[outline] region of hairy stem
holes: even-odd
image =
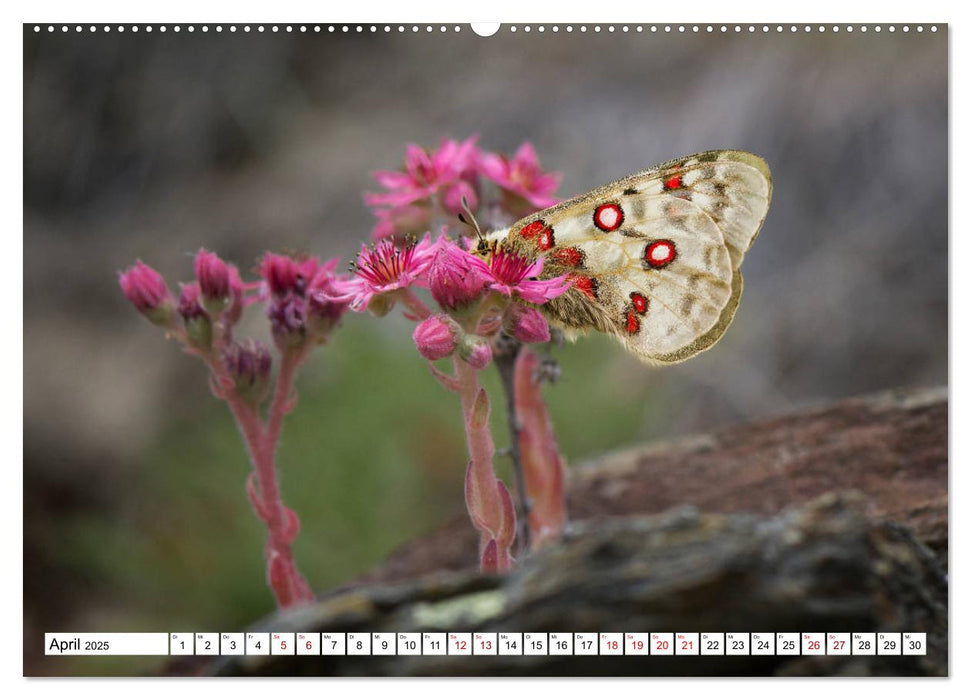
[[[515,513],[505,488],[497,478],[493,466],[494,446],[489,427],[489,404],[487,395],[478,381],[477,371],[461,359],[455,357],[454,361],[458,392],[462,406],[470,458],[466,479],[466,501],[473,524],[480,533],[480,565],[483,570],[505,571],[509,569],[513,562],[510,551],[515,535]]]
[[[268,576],[280,607],[312,599],[312,595],[304,578],[297,570],[290,545],[297,533],[291,530],[288,510],[282,501],[276,464],[276,454],[284,417],[293,406],[294,379],[298,368],[308,354],[308,346],[283,352],[281,364],[268,414],[260,452],[260,458],[254,465],[269,532],[267,547]]]
[[[296,516],[283,504],[278,481],[275,459],[283,418],[292,406],[293,383],[297,369],[310,350],[303,348],[284,352],[266,424],[261,420],[257,407],[240,397],[225,369],[222,354],[225,344],[225,337],[218,327],[213,350],[207,359],[211,370],[241,434],[253,467],[257,489],[248,489],[255,513],[266,524],[268,531],[266,553],[268,582],[280,608],[314,599],[309,586],[296,567],[290,545],[297,534]]]
[[[550,416],[543,397],[541,377],[537,376],[542,362],[529,348],[522,348],[516,361],[514,371],[515,411],[517,416],[518,438],[525,487],[529,500],[529,521],[532,548],[539,548],[561,536],[566,522],[565,484],[565,465],[557,445]]]

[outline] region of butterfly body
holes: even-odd
[[[569,332],[596,330],[616,336],[634,354],[648,363],[680,362],[712,346],[732,322],[742,291],[741,262],[764,222],[771,197],[771,176],[764,159],[744,151],[709,151],[667,162],[621,179],[522,219],[506,229],[487,234],[486,241],[509,247],[523,255],[544,258],[543,278],[568,275],[574,287],[541,308],[551,321]]]

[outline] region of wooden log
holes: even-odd
[[[405,582],[364,588],[334,596],[306,608],[275,615],[255,625],[255,632],[523,632],[725,632],[825,632],[902,631],[927,633],[927,655],[923,656],[428,656],[271,656],[223,657],[208,669],[209,673],[239,675],[584,675],[947,675],[947,581],[933,554],[900,525],[867,519],[863,495],[829,494],[772,518],[754,515],[704,515],[689,507],[652,517],[630,517],[581,523],[563,540],[525,559],[511,575],[485,578],[474,573],[440,573]]]

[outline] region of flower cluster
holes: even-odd
[[[260,275],[262,279],[261,296],[267,300],[267,313],[271,323],[272,337],[280,350],[301,346],[309,341],[322,344],[347,310],[348,304],[336,298],[341,294],[343,281],[334,274],[339,262],[336,258],[321,265],[316,257],[309,257],[298,260],[287,256],[269,253],[263,257],[260,267]]]
[[[435,152],[408,145],[403,171],[380,171],[373,175],[386,191],[365,195],[378,220],[373,232],[374,243],[362,246],[349,275],[337,275],[338,261],[267,253],[260,260],[257,279],[244,283],[237,268],[202,248],[195,257],[195,279],[181,285],[177,299],[160,274],[141,261],[118,275],[122,292],[142,315],[182,343],[186,351],[201,358],[209,368],[212,391],[229,406],[248,450],[253,468],[245,487],[255,514],[267,525],[268,539],[265,552],[268,583],[281,607],[313,600],[310,588],[294,563],[291,546],[299,531],[299,517],[283,504],[277,477],[276,454],[283,418],[295,405],[294,381],[298,369],[314,348],[328,340],[348,309],[384,317],[398,305],[416,325],[412,339],[438,382],[460,396],[470,457],[466,472],[465,496],[470,518],[480,535],[479,554],[482,570],[503,572],[512,566],[517,517],[510,494],[493,469],[494,446],[489,427],[490,400],[477,375],[492,362],[505,337],[525,344],[548,342],[551,330],[539,307],[569,290],[572,282],[565,276],[543,279],[544,259],[502,243],[469,251],[448,228],[462,212],[496,226],[557,203],[553,195],[560,175],[542,171],[534,147],[525,142],[512,157],[481,151],[474,136],[464,141],[444,140]],[[525,443],[533,483],[562,483],[561,467],[546,415],[534,406],[542,399],[536,386],[519,410],[536,412],[535,420],[519,421],[531,435]],[[262,305],[277,354],[258,341],[233,338],[246,307]],[[562,489],[555,491],[541,518],[531,518],[546,539],[554,537],[562,519]],[[453,373],[443,372],[432,362],[452,360]],[[434,311],[416,292],[426,289],[437,307]],[[431,236],[441,219],[441,233],[435,241]]]
[[[564,293],[573,283],[565,276],[542,280],[543,260],[533,260],[502,245],[494,246],[486,259],[479,258],[443,234],[434,244],[429,236],[399,245],[389,238],[362,248],[357,260],[352,266],[356,273],[355,280],[337,283],[334,298],[348,303],[354,311],[369,310],[377,316],[386,315],[399,300],[407,307],[411,318],[420,321],[413,335],[418,351],[429,360],[445,359],[457,351],[463,360],[480,370],[490,362],[492,354],[490,346],[501,330],[525,343],[547,342],[551,336],[545,316],[532,305],[541,305]],[[442,312],[434,315],[414,293],[414,288],[427,288]]]
[[[431,372],[442,385],[460,395],[469,449],[465,494],[470,519],[480,534],[480,563],[482,570],[505,571],[513,565],[512,547],[516,536],[516,513],[508,490],[493,470],[494,445],[489,429],[490,402],[476,375],[493,362],[499,340],[508,336],[523,344],[549,342],[550,327],[539,307],[569,290],[573,283],[565,276],[543,279],[544,259],[498,241],[485,251],[477,245],[473,252],[449,237],[447,223],[434,243],[429,233],[419,240],[413,236],[430,228],[436,218],[452,222],[463,211],[491,223],[507,222],[553,204],[558,175],[542,172],[534,148],[526,142],[511,158],[478,150],[474,137],[462,142],[444,141],[433,154],[413,145],[407,148],[403,172],[380,171],[374,176],[387,192],[365,196],[379,220],[372,234],[378,242],[362,248],[353,268],[355,279],[341,285],[344,295],[335,297],[348,303],[353,310],[384,316],[401,303],[407,317],[417,322],[412,335],[418,351],[429,363],[451,358],[454,370],[450,375],[430,364]],[[438,308],[433,311],[415,292],[426,288]],[[486,184],[499,195],[488,200]],[[550,540],[552,530],[544,526],[543,537]],[[524,421],[529,426],[546,424]]]
[[[141,261],[119,274],[120,289],[139,312],[183,343],[186,351],[201,358],[209,368],[213,393],[228,404],[249,452],[253,469],[246,487],[255,514],[266,523],[268,534],[266,551],[267,579],[280,607],[312,600],[311,589],[294,564],[291,546],[300,528],[296,514],[283,504],[278,485],[275,458],[283,416],[293,408],[293,383],[297,369],[315,346],[325,342],[349,306],[339,298],[347,281],[335,275],[336,259],[322,264],[314,257],[296,258],[267,252],[259,265],[259,280],[244,284],[237,268],[202,248],[195,257],[195,280],[183,284],[177,301],[161,275]],[[264,303],[273,339],[279,353],[279,370],[275,383],[271,379],[273,359],[269,348],[255,340],[236,341],[233,334],[246,306]],[[273,395],[264,418],[259,407]]]
[[[386,192],[365,194],[365,201],[372,209],[378,221],[371,232],[375,240],[390,237],[399,239],[426,231],[435,226],[437,220],[449,220],[467,209],[476,214],[487,214],[489,224],[497,226],[505,222],[553,205],[558,201],[553,195],[560,179],[560,174],[542,171],[536,151],[530,143],[523,143],[512,157],[480,150],[476,143],[477,137],[473,136],[463,141],[443,140],[436,151],[429,152],[416,145],[409,145],[406,149],[404,165],[402,171],[377,171],[373,175],[378,184],[385,188]]]

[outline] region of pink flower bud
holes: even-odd
[[[297,259],[288,256],[270,253],[266,253],[263,257],[260,264],[260,275],[264,280],[268,289],[272,296],[279,298],[291,293],[303,297],[316,274],[320,265],[318,258],[312,257]]]
[[[238,394],[246,401],[257,404],[266,398],[270,384],[269,380],[272,360],[269,350],[260,342],[252,340],[242,343],[235,343],[227,350],[224,358],[226,369],[233,380]]]
[[[182,284],[178,308],[179,313],[186,321],[207,315],[200,303],[200,289],[197,283]]]
[[[201,292],[203,305],[212,315],[218,315],[228,304],[231,291],[229,266],[215,254],[200,248],[195,260],[195,274]]]
[[[119,273],[119,284],[126,298],[134,305],[136,309],[154,323],[164,326],[171,325],[174,317],[174,302],[163,278],[159,273],[149,266],[138,260],[135,265],[123,272]]]
[[[413,337],[420,354],[428,360],[438,360],[450,356],[456,349],[456,329],[446,316],[432,316],[421,322],[415,329]]]
[[[191,344],[196,348],[207,350],[211,347],[212,335],[210,318],[200,303],[200,289],[198,283],[183,284],[178,306],[178,310],[183,319],[186,333]]]
[[[548,322],[544,315],[535,308],[527,307],[519,307],[513,313],[513,318],[510,329],[513,336],[524,343],[541,343],[550,341],[550,331]]]
[[[463,250],[454,243],[445,241],[441,244],[436,255],[428,269],[427,277],[431,294],[443,309],[452,311],[468,307],[480,299],[485,289],[486,279],[479,268],[475,257]]]
[[[301,345],[306,337],[305,311],[306,307],[304,300],[293,294],[289,294],[282,298],[271,300],[267,312],[270,320],[272,336],[278,348],[284,350]]]
[[[459,346],[459,353],[463,360],[475,369],[480,370],[487,366],[492,360],[492,349],[490,343],[483,338],[476,336],[465,336]]]
[[[265,281],[270,292],[274,296],[283,296],[296,286],[298,271],[296,262],[287,256],[270,253],[266,253],[260,262],[260,275]]]
[[[238,323],[242,316],[244,308],[244,289],[242,281],[237,268],[233,265],[228,265],[229,275],[229,283],[231,299],[231,304],[224,317],[230,324],[234,324]]]

